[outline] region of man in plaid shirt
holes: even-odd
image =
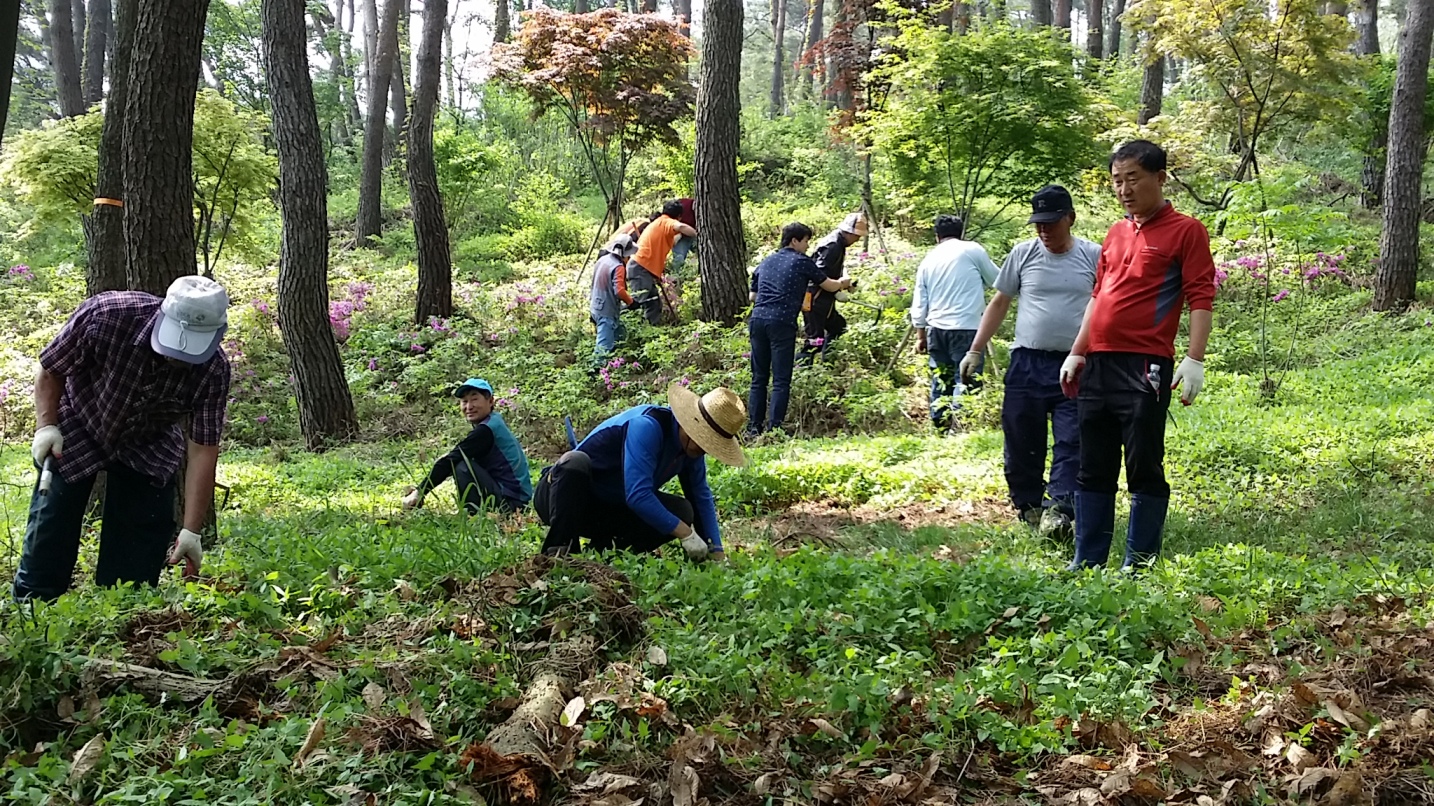
[[[218,283],[196,275],[176,279],[163,299],[144,292],[104,292],[83,302],[42,354],[34,392],[37,426],[31,453],[38,467],[50,461],[54,476],[48,492],[37,486],[32,496],[23,552],[12,589],[15,598],[54,600],[69,588],[78,556],[83,516],[97,472],[108,471],[96,581],[104,587],[128,582],[156,584],[167,555],[171,565],[185,560],[187,576],[197,575],[202,558],[200,535],[212,497],[230,379],[230,365],[219,345],[227,326],[227,294]],[[181,424],[189,420],[183,527],[174,538],[175,474],[187,448]]]

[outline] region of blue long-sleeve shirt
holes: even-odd
[[[674,477],[678,478],[684,495],[693,506],[696,521],[692,526],[710,545],[713,551],[723,551],[713,496],[707,481],[706,457],[689,457],[683,452],[678,435],[678,423],[670,408],[649,405],[633,407],[602,422],[576,448],[589,455],[592,466],[592,482],[595,492],[606,500],[624,502],[650,526],[662,533],[671,533],[680,520],[663,506],[655,493]]]

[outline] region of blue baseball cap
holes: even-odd
[[[462,397],[467,390],[473,390],[485,392],[491,397],[493,394],[493,390],[490,384],[485,380],[477,378],[469,378],[457,387],[454,392],[454,397]]]

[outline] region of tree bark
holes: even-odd
[[[1106,50],[1107,56],[1113,60],[1118,60],[1120,56],[1122,47],[1122,30],[1121,15],[1125,12],[1126,0],[1114,0],[1115,5],[1108,23],[1109,32]]]
[[[1069,31],[1071,27],[1071,22],[1072,0],[1056,0],[1055,7],[1055,24],[1056,26]]]
[[[1377,55],[1381,52],[1378,27],[1378,14],[1379,0],[1361,0],[1358,15],[1358,25],[1359,37],[1357,42],[1358,54],[1363,55]]]
[[[273,132],[280,172],[278,196],[283,225],[278,290],[278,323],[293,372],[302,433],[309,450],[320,450],[352,438],[357,432],[357,419],[329,318],[328,269],[327,179],[319,125],[308,64],[304,0],[262,0],[261,11],[263,54],[272,111]]]
[[[787,0],[771,0],[771,27],[774,46],[774,51],[770,85],[769,110],[769,119],[775,119],[781,115],[784,107],[785,45],[786,11]]]
[[[674,14],[681,18],[681,22],[679,28],[681,34],[686,37],[690,37],[690,30],[692,14],[692,0],[674,0],[673,5]],[[578,0],[578,4],[586,11],[587,5],[586,0]]]
[[[360,246],[374,246],[372,238],[381,234],[382,222],[382,172],[383,150],[387,124],[388,88],[390,84],[397,50],[397,18],[402,6],[402,0],[387,0],[378,40],[380,44],[375,55],[368,100],[368,113],[366,122],[356,228],[356,236]]]
[[[83,69],[83,85],[82,89],[85,103],[90,106],[103,100],[104,86],[105,63],[112,13],[110,0],[90,0],[85,39]]]
[[[110,63],[110,82],[98,154],[96,198],[123,202],[126,197],[123,171],[124,155],[124,125],[138,0],[116,0],[114,50]],[[125,237],[125,208],[107,203],[96,203],[86,225],[88,260],[86,291],[89,296],[105,291],[126,289],[128,285]]]
[[[414,227],[417,248],[418,282],[415,323],[422,326],[432,317],[446,318],[452,315],[452,270],[447,224],[434,161],[433,138],[440,72],[440,57],[447,0],[425,0],[422,38],[419,50],[408,144],[408,178],[413,209]]]
[[[511,33],[510,8],[510,0],[495,0],[494,27],[494,43],[505,43],[509,41]]]
[[[128,286],[163,296],[171,282],[181,276],[195,273],[195,246],[192,169],[194,102],[199,80],[201,47],[210,0],[138,0],[124,127],[125,234]]]
[[[1032,20],[1035,25],[1042,26],[1050,26],[1052,22],[1052,9],[1051,0],[1031,0],[1031,10]]]
[[[641,7],[642,13],[656,13],[657,9],[657,4],[656,0],[642,0]]]
[[[361,0],[364,19],[363,33],[364,37],[364,60],[363,73],[365,92],[369,97],[375,92],[375,83],[376,61],[378,46],[378,25],[377,0]]]
[[[390,111],[393,121],[390,158],[398,155],[407,137],[408,115],[407,85],[405,78],[404,61],[401,48],[395,57],[390,90]]]
[[[1088,15],[1087,46],[1088,55],[1091,59],[1098,60],[1103,58],[1104,32],[1102,20],[1103,12],[1103,0],[1087,0]]]
[[[1137,124],[1144,125],[1161,114],[1163,103],[1163,90],[1165,57],[1161,54],[1151,54],[1144,68],[1140,98],[1140,107],[1137,118]]]
[[[340,22],[324,4],[314,4],[309,7],[309,15],[312,19],[316,34],[329,58],[331,79],[335,85],[341,110],[340,115],[333,121],[335,129],[333,138],[335,145],[345,148],[351,146],[352,134],[349,124],[348,106],[350,88],[346,84],[344,68],[344,59],[341,42],[342,30]],[[338,5],[342,13],[342,2]],[[309,62],[306,56],[305,65]]]
[[[824,37],[824,15],[825,5],[824,0],[810,0],[808,11],[803,57],[804,60],[813,58],[812,52]],[[810,97],[814,94],[820,94],[814,67],[809,61],[802,71],[802,91],[805,97]]]
[[[705,55],[700,64],[698,97],[696,113],[695,196],[699,201],[696,212],[703,253],[700,268],[703,320],[732,323],[747,303],[746,270],[746,249],[741,220],[737,165],[740,134],[740,106],[739,91],[744,10],[742,0],[708,0],[704,18]]]
[[[1427,147],[1424,128],[1424,115],[1432,34],[1434,30],[1434,0],[1410,0],[1406,23],[1400,34],[1399,55],[1389,121],[1387,159],[1384,188],[1383,230],[1380,241],[1380,262],[1375,280],[1374,309],[1382,311],[1400,307],[1414,300],[1419,260],[1419,236],[1422,176]]]
[[[82,65],[88,21],[85,0],[70,0],[72,9],[72,28],[77,67]]]
[[[1348,3],[1344,0],[1331,0],[1326,5],[1325,13],[1332,16],[1344,17],[1348,17]]]
[[[71,0],[47,0],[50,59],[55,79],[57,99],[62,117],[74,117],[85,113],[86,109],[81,84],[80,72],[76,53]]]

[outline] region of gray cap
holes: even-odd
[[[222,286],[213,280],[195,275],[187,275],[174,280],[160,306],[161,315],[151,331],[151,346],[158,354],[190,363],[198,364],[207,361],[217,350],[227,326],[228,297]]]

